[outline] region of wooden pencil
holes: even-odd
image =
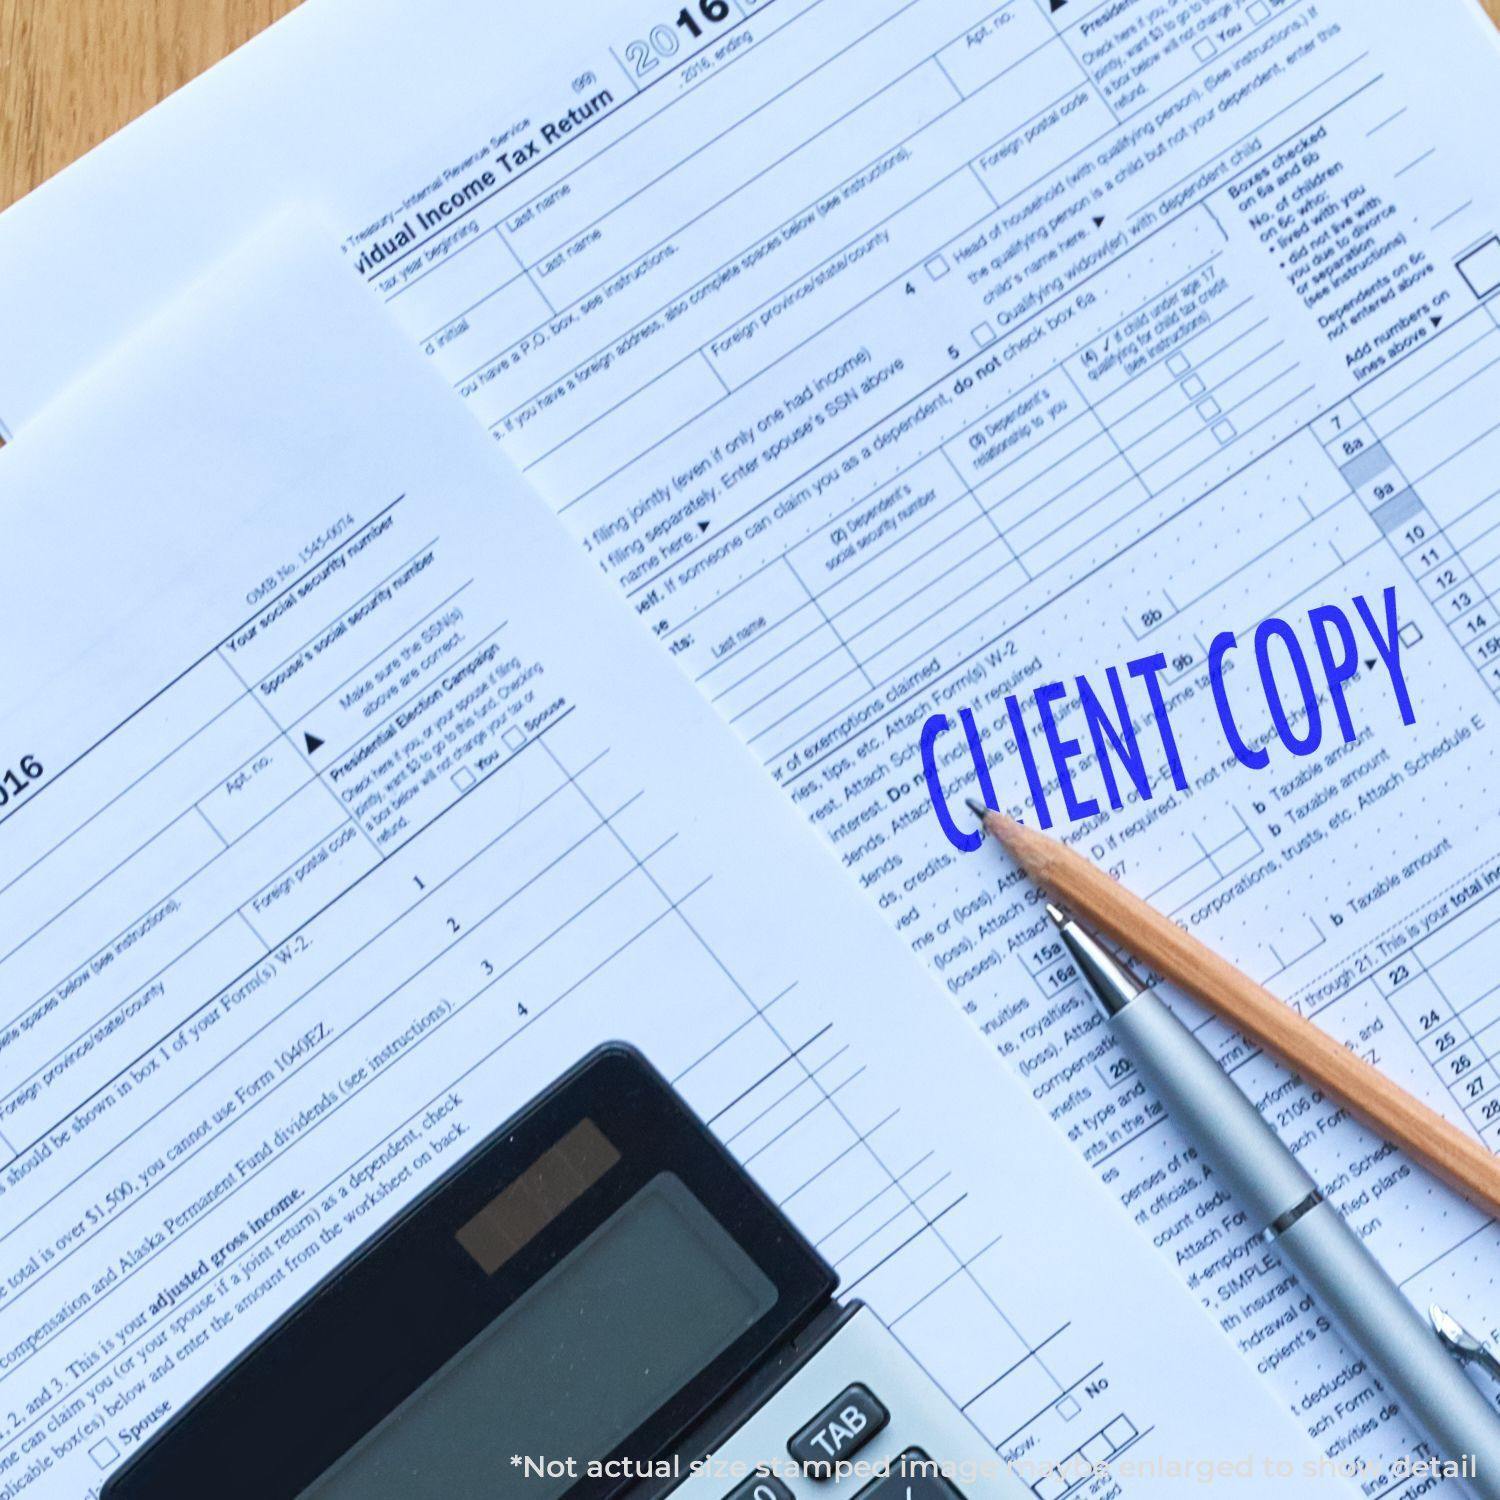
[[[1490,1215],[1500,1217],[1500,1158],[1401,1087],[1062,842],[990,810],[983,818],[984,827],[1030,876],[1070,912],[1202,1004]]]

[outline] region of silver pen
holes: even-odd
[[[1093,990],[1120,1043],[1184,1130],[1200,1145],[1212,1167],[1332,1319],[1369,1360],[1374,1372],[1394,1391],[1405,1411],[1430,1439],[1441,1459],[1457,1465],[1471,1492],[1485,1500],[1500,1500],[1500,1415],[1464,1373],[1449,1346],[1417,1312],[1264,1119],[1188,1027],[1085,929],[1054,905],[1047,909],[1079,970]]]

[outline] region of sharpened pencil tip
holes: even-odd
[[[968,807],[981,822],[985,819],[988,809],[974,798],[966,798],[966,804]]]

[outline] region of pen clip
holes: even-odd
[[[1476,1364],[1485,1370],[1496,1382],[1500,1384],[1500,1359],[1487,1343],[1471,1334],[1442,1308],[1434,1304],[1429,1309],[1430,1320],[1440,1339],[1462,1365]]]

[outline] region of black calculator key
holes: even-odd
[[[939,1472],[937,1465],[920,1449],[912,1448],[905,1451],[891,1463],[890,1473],[877,1479],[858,1492],[853,1500],[963,1500],[961,1492]]]
[[[732,1490],[725,1500],[794,1500],[793,1492],[782,1480],[772,1473],[752,1475]]]
[[[851,1456],[889,1423],[889,1412],[864,1384],[856,1383],[851,1385],[788,1441],[788,1451],[809,1478],[824,1479],[832,1477],[834,1463]]]

